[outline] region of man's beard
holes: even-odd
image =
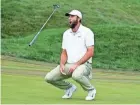
[[[70,24],[70,28],[73,28],[71,29],[75,28],[75,27],[78,23],[78,19],[77,19],[72,23]]]

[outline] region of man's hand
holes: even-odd
[[[64,71],[64,64],[60,64],[60,71],[63,75],[67,75],[66,74]]]
[[[78,64],[74,64],[71,68],[70,66],[69,73],[73,73],[73,72],[79,65]]]

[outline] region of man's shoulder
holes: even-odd
[[[65,31],[64,31],[63,35],[69,33],[70,33],[71,29],[70,28],[68,29]]]
[[[82,26],[81,28],[83,33],[84,32],[89,34],[87,35],[91,34],[94,34],[92,30],[89,28],[85,26]]]
[[[91,29],[83,25],[81,26],[83,27],[81,27],[83,31],[89,32],[93,32]]]

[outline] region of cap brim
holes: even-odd
[[[71,14],[67,13],[66,12],[65,16],[69,16]]]

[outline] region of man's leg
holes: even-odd
[[[50,72],[46,74],[45,79],[45,81],[55,86],[56,87],[60,88],[61,89],[65,89],[65,90],[71,87],[72,85],[69,83],[63,80],[69,78],[69,77],[67,74],[66,76],[61,74],[60,70],[60,66],[59,65],[54,69],[50,71]]]
[[[86,100],[93,100],[95,98],[96,90],[92,84],[90,83],[89,78],[90,73],[92,69],[91,65],[89,64],[84,64],[80,65],[77,69],[76,68],[72,75],[72,78],[81,85],[84,90],[88,91],[88,97],[87,95]]]
[[[71,98],[73,93],[76,89],[76,86],[67,82],[63,81],[63,79],[67,79],[67,78],[71,77],[71,74],[68,74],[69,67],[70,66],[66,64],[65,66],[65,70],[64,70],[67,75],[62,75],[60,71],[60,66],[58,66],[47,74],[45,77],[46,82],[47,82],[61,89],[65,89],[66,91],[65,90],[65,95],[61,97],[67,99],[67,98]]]
[[[77,69],[76,68],[72,75],[72,78],[81,85],[84,90],[88,91],[94,89],[94,88],[91,84],[89,80],[89,78],[90,72],[92,68],[88,66],[90,66],[91,65],[84,64],[80,65]]]

